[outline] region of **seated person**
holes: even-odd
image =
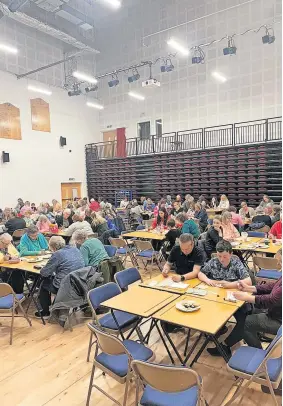
[[[37,226],[34,225],[27,228],[27,232],[21,237],[20,242],[20,243],[17,248],[18,248],[21,257],[22,256],[31,256],[44,255],[45,251],[48,250],[48,245],[47,241],[44,236],[40,233],[39,234],[39,230]]]
[[[108,225],[107,220],[98,214],[94,212],[92,214],[92,221],[91,225],[93,232],[97,233],[99,238],[101,236],[102,236],[104,232],[108,231],[109,229]]]
[[[195,208],[195,206],[194,197],[189,194],[188,194],[186,195],[185,196],[185,200],[182,206],[185,213],[186,212],[194,212]]]
[[[128,207],[129,203],[129,201],[127,197],[126,196],[121,200],[120,204],[120,208],[125,209]]]
[[[171,195],[167,195],[166,197],[165,206],[166,210],[170,209],[172,208],[172,204]]]
[[[269,238],[274,239],[282,239],[282,213],[280,216],[280,220],[275,223],[272,227],[269,233]]]
[[[252,282],[248,271],[238,257],[232,255],[233,250],[230,242],[223,240],[216,245],[217,258],[214,258],[204,265],[197,277],[203,282],[210,286],[215,286],[220,285],[226,289],[233,289],[238,288],[239,280],[248,286],[252,286]],[[243,306],[237,310],[234,316],[239,324],[246,315],[248,310],[247,307]],[[232,341],[234,336],[238,331],[234,329],[225,342],[229,346]],[[207,351],[212,355],[219,355],[217,348],[208,348]],[[231,354],[230,348],[226,347],[227,353]]]
[[[89,207],[91,211],[97,212],[100,211],[100,205],[98,201],[99,200],[95,198],[91,198],[93,199],[90,199],[90,203]]]
[[[150,228],[150,229],[154,229],[158,228],[162,229],[166,228],[168,218],[168,214],[165,208],[160,208],[158,212],[157,218],[154,219]]]
[[[143,206],[144,211],[153,212],[155,207],[155,205],[151,199],[149,198],[148,198],[144,201]]]
[[[223,209],[228,210],[230,205],[229,201],[226,195],[224,193],[222,196],[221,194],[220,202],[218,206],[218,209]]]
[[[169,231],[166,233],[165,238],[165,244],[163,248],[162,249],[162,253],[165,259],[167,259],[170,253],[176,242],[176,239],[179,238],[182,233],[181,230],[176,228],[175,220],[174,219],[170,219],[167,223],[167,227]]]
[[[282,323],[282,276],[278,281],[255,286],[251,286],[240,280],[238,288],[242,292],[235,292],[234,295],[236,299],[241,300],[254,305],[252,314],[248,315],[239,326],[237,325],[233,330],[237,329],[237,335],[234,335],[233,340],[230,339],[227,343],[230,347],[243,339],[247,345],[257,348],[262,348],[259,336],[260,333],[276,334]],[[282,248],[276,253],[276,258],[280,266],[282,266]]]
[[[256,214],[252,219],[252,223],[262,223],[267,226],[271,228],[272,224],[272,221],[270,215],[266,214],[266,207],[264,210],[262,207],[258,207],[256,210]]]
[[[175,201],[173,204],[173,208],[170,213],[171,216],[176,217],[179,213],[183,213],[184,209],[181,205],[182,204],[178,201]]]
[[[73,222],[68,228],[64,230],[64,234],[67,236],[72,236],[74,232],[78,230],[82,230],[84,231],[89,235],[93,234],[93,231],[90,224],[86,221],[83,218],[83,217],[77,214],[74,214],[72,218]]]
[[[72,212],[70,209],[66,208],[67,209],[64,209],[62,214],[55,217],[55,220],[59,228],[67,228],[73,223],[72,218]]]
[[[196,240],[200,235],[200,231],[198,226],[193,219],[187,219],[186,215],[182,213],[181,213],[177,215],[175,220],[177,226],[179,225],[183,234],[192,234]]]
[[[280,205],[274,205],[273,208],[273,216],[271,217],[272,223],[272,225],[276,223],[276,222],[280,220],[281,210],[281,209]]]
[[[50,226],[51,222],[49,220],[46,215],[43,214],[39,216],[37,224],[36,224],[38,228],[40,233],[49,232],[50,230]]]
[[[273,201],[268,195],[264,194],[263,197],[262,201],[260,202],[259,207],[263,209],[269,204],[272,204],[273,206],[274,202]]]
[[[25,211],[28,211],[26,210],[30,211],[31,210],[31,206],[29,201],[27,201],[23,204],[25,205],[20,209],[20,214],[23,218],[25,215]]]
[[[213,218],[213,224],[208,230],[206,234],[206,237],[204,245],[205,252],[207,253],[208,259],[210,259],[213,252],[216,252],[216,246],[219,241],[223,239],[222,220],[221,216],[217,215]]]
[[[40,274],[44,278],[39,295],[39,301],[42,308],[42,313],[36,312],[34,317],[40,318],[40,316],[45,317],[50,317],[49,307],[51,304],[51,293],[57,293],[61,283],[65,276],[71,272],[80,269],[84,267],[84,262],[81,254],[78,248],[66,244],[63,238],[59,236],[51,236],[49,243],[49,248],[53,253],[45,266],[41,269]]]
[[[10,213],[10,219],[5,223],[5,227],[7,231],[10,235],[13,235],[14,231],[18,230],[19,229],[24,229],[27,227],[24,218],[17,217],[17,212],[13,210]]]
[[[91,216],[92,213],[90,209],[88,208],[86,208],[85,213],[85,215],[84,220],[88,222],[91,225],[93,221],[93,218]]]
[[[178,282],[187,280],[192,279],[197,277],[201,267],[204,262],[203,253],[201,249],[195,246],[194,237],[190,234],[182,234],[179,239],[180,245],[173,248],[162,271],[163,276],[167,277],[171,269],[172,265],[175,265],[175,269],[176,275],[173,275],[172,278],[175,282]]]
[[[28,209],[25,213],[25,217],[24,218],[26,225],[26,227],[28,227],[34,224],[34,222],[32,218],[31,217],[32,213],[33,214],[32,210],[29,211]]]
[[[0,264],[11,259],[17,258],[19,257],[19,253],[12,243],[12,239],[11,235],[7,233],[4,233],[0,235]]]
[[[239,214],[242,218],[243,220],[248,219],[252,219],[255,215],[255,211],[252,207],[248,207],[247,202],[243,201],[241,204],[241,209],[239,210]]]
[[[208,216],[206,211],[205,208],[202,207],[201,204],[197,203],[195,206],[194,218],[198,220],[199,222],[199,226],[202,232],[203,231],[206,229],[206,228],[208,224],[207,219],[208,221]]]
[[[239,232],[233,224],[232,221],[232,215],[229,211],[225,211],[222,215],[222,223],[223,239],[227,241],[232,241],[241,236]]]
[[[231,213],[232,217],[232,224],[239,230],[241,230],[244,225],[244,222],[241,216],[239,216],[241,215],[236,213],[236,207],[232,206],[230,206],[229,211]]]
[[[61,213],[62,211],[62,205],[55,199],[53,199],[52,202],[52,210],[55,215],[57,215]]]
[[[84,261],[84,266],[99,266],[100,262],[106,259],[110,259],[101,241],[96,238],[92,238],[88,239],[87,233],[83,230],[78,230],[74,233],[73,240],[74,242],[80,250]]]

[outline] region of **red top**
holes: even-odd
[[[157,218],[155,218],[151,226],[152,229],[154,229],[159,226],[160,227],[162,227],[163,226],[165,230],[167,227],[165,223],[164,225],[164,220],[161,219],[161,220],[160,224],[157,224]]]
[[[270,231],[270,235],[271,234],[277,238],[278,239],[282,239],[282,220],[278,221],[272,226],[272,227]]]
[[[89,206],[89,208],[93,211],[97,212],[100,211],[100,206],[99,202],[95,201],[93,202],[91,202]]]

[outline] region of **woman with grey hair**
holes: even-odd
[[[84,267],[84,262],[80,251],[75,247],[66,244],[64,240],[61,236],[53,236],[50,238],[49,245],[50,251],[52,251],[52,255],[45,266],[41,269],[40,274],[44,278],[39,295],[39,299],[42,309],[42,313],[36,312],[34,316],[38,318],[42,317],[47,318],[50,316],[49,307],[51,304],[51,293],[56,294],[59,288],[61,283],[66,275],[73,271],[80,269]]]
[[[20,244],[18,245],[18,249],[20,253],[20,256],[32,256],[43,255],[48,248],[48,244],[46,239],[45,238],[39,231],[38,227],[36,226],[31,226],[27,228],[27,233],[22,236],[20,240]]]

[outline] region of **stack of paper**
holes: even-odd
[[[184,289],[188,287],[188,284],[187,284],[180,282],[175,282],[171,279],[173,278],[167,278],[158,284],[158,287],[166,287],[175,288]]]

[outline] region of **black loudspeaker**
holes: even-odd
[[[66,140],[66,138],[62,137],[60,137],[60,146],[63,147],[67,145]]]
[[[10,161],[9,153],[3,151],[2,154],[2,159],[3,163],[11,162]]]

